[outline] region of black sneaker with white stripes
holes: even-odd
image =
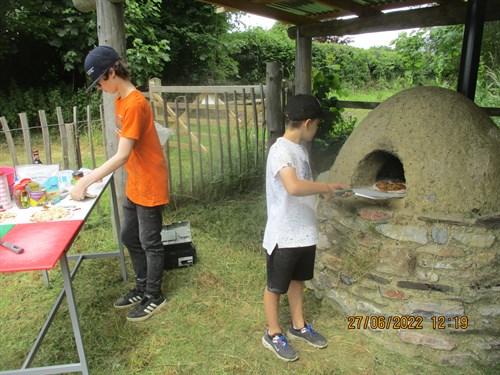
[[[114,306],[115,308],[119,309],[123,309],[135,306],[136,305],[142,301],[144,294],[144,292],[134,289],[129,292],[124,296],[115,301]]]
[[[160,309],[166,305],[166,299],[161,295],[157,297],[144,293],[144,296],[141,302],[131,311],[127,315],[127,320],[132,321],[140,321],[145,320],[149,318]]]

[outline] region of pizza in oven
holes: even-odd
[[[406,186],[404,182],[403,182],[395,180],[391,181],[379,181],[374,184],[374,188],[382,192],[399,193],[405,193],[406,191]]]

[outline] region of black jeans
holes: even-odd
[[[124,220],[121,234],[122,242],[128,249],[135,274],[137,289],[143,291],[156,297],[161,293],[161,287],[164,268],[164,250],[161,238],[163,205],[151,207],[147,207],[136,204],[127,198],[123,206]]]

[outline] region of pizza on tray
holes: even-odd
[[[32,213],[30,219],[31,222],[43,222],[52,221],[60,219],[64,219],[70,217],[72,213],[69,209],[62,207],[48,207],[50,208],[45,208],[39,211]]]
[[[394,180],[390,180],[388,181],[379,181],[374,184],[374,188],[378,190],[378,191],[390,193],[405,193],[406,191],[406,187],[405,183],[400,181]]]

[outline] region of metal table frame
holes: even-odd
[[[74,240],[77,236],[83,226],[74,234],[73,239],[61,256],[59,260],[63,281],[63,288],[55,302],[50,312],[21,368],[16,370],[12,370],[0,371],[0,375],[21,374],[55,374],[75,372],[80,372],[85,375],[89,374],[88,366],[81,333],[77,308],[74,296],[72,281],[84,259],[91,259],[115,257],[119,257],[120,261],[122,276],[124,282],[127,278],[126,268],[123,249],[123,245],[120,238],[120,227],[115,186],[113,176],[111,176],[108,182],[97,199],[89,212],[90,213],[93,209],[108,185],[110,185],[112,206],[118,243],[118,251],[92,254],[83,254],[68,256],[67,253],[70,249]],[[64,364],[43,367],[31,368],[30,367],[57,312],[61,304],[64,297],[66,297],[79,360],[80,362],[76,363]],[[68,259],[76,261],[74,268],[70,271]]]

